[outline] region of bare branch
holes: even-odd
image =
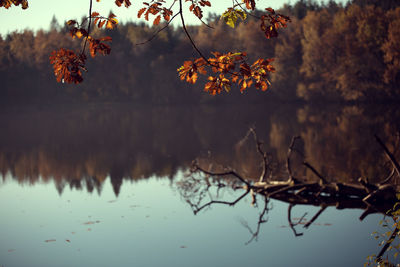
[[[382,257],[383,255],[390,246],[391,244],[394,240],[398,233],[400,229],[396,227],[393,231],[390,237],[386,242],[384,246],[383,246],[381,250],[376,257],[376,258],[378,261],[382,260]]]
[[[92,18],[92,0],[90,0],[89,13],[89,20],[87,30],[87,36],[86,36],[83,48],[81,54],[84,54],[85,52],[86,47],[87,43],[90,33],[91,24]]]
[[[141,45],[146,44],[151,41],[161,32],[168,27],[171,22],[172,22],[175,17],[179,15],[179,13],[175,14],[166,24],[166,25],[161,28],[154,33],[153,34],[149,39],[145,41],[140,43],[136,43],[135,45]]]
[[[209,61],[197,47],[194,42],[186,27],[184,17],[183,15],[182,0],[179,0],[179,12],[176,14],[180,14],[181,19],[182,27],[185,33],[193,47],[202,58],[210,65],[212,65]]]
[[[241,8],[246,14],[252,17],[259,19],[261,19],[261,17],[256,16],[250,13],[244,8],[242,7],[242,3],[237,2],[237,0],[235,0],[233,1],[237,3],[233,5],[233,8],[237,7],[237,6]]]

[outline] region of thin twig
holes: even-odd
[[[376,258],[378,261],[381,260],[383,255],[389,247],[394,240],[398,233],[400,229],[396,227],[393,231],[391,236],[390,237],[382,248],[378,255],[377,254]]]
[[[263,211],[259,214],[259,217],[256,230],[254,233],[246,221],[241,221],[241,223],[244,227],[248,229],[252,236],[245,244],[246,246],[254,240],[256,240],[257,241],[261,226],[261,224],[265,223],[269,220],[268,219],[264,219],[265,214],[268,213],[269,209],[268,206],[269,200],[266,196],[265,199],[264,203],[264,207]]]
[[[87,43],[90,33],[91,24],[92,18],[92,0],[90,0],[89,15],[89,21],[87,31],[87,35],[85,39],[84,45],[82,50],[82,54],[84,54],[86,47]]]
[[[178,15],[180,14],[178,13],[174,15],[166,24],[166,25],[161,28],[154,33],[153,34],[150,38],[145,41],[140,43],[136,43],[135,45],[141,45],[146,44],[151,41],[162,31],[167,28],[174,18]]]
[[[233,6],[233,8],[237,6],[238,6],[248,15],[258,19],[261,19],[261,17],[256,16],[250,13],[245,9],[242,7],[242,4],[237,2],[237,0],[234,0],[235,3],[236,1],[236,5]]]
[[[209,61],[197,47],[194,42],[186,27],[185,22],[183,15],[182,0],[179,0],[179,13],[176,14],[180,14],[182,25],[182,27],[185,33],[193,47],[202,58],[210,65],[212,65]]]

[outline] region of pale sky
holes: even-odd
[[[21,7],[12,6],[10,9],[0,8],[0,33],[3,37],[8,33],[15,31],[20,31],[27,28],[35,31],[39,29],[48,29],[53,15],[55,15],[59,22],[61,24],[70,19],[79,19],[88,13],[89,4],[90,0],[29,0],[29,8],[23,11]],[[93,11],[96,11],[103,15],[107,15],[111,9],[120,22],[137,21],[137,10],[143,6],[143,0],[131,0],[132,5],[128,9],[124,7],[117,7],[114,0],[103,0],[100,2],[93,1]],[[256,0],[258,9],[269,7],[276,8],[280,7],[285,3],[290,2],[290,0]],[[215,13],[220,14],[232,4],[232,0],[212,0],[213,7],[208,9]],[[187,13],[187,23],[197,23],[196,18],[192,19],[188,11]],[[337,0],[337,2],[348,2],[345,0]],[[295,3],[295,0],[291,0],[291,3]]]

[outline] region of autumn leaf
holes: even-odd
[[[137,14],[138,18],[140,18],[142,14],[146,11],[146,8],[141,8],[138,12],[138,16]]]
[[[113,38],[109,37],[104,37],[99,39],[90,38],[89,41],[89,47],[90,53],[92,57],[95,57],[97,53],[100,53],[104,55],[110,54],[111,50],[111,47],[107,44],[103,42],[111,42]]]
[[[68,20],[67,23],[68,26],[71,26],[76,24],[78,22],[74,20]]]
[[[233,28],[234,28],[238,18],[241,18],[243,20],[245,20],[247,18],[247,14],[242,10],[230,8],[222,14],[220,19],[223,19],[227,25]]]
[[[100,20],[98,24],[98,28],[102,28],[106,22],[106,20]]]
[[[53,51],[50,57],[50,63],[53,64],[54,73],[58,82],[77,83],[75,84],[83,82],[82,74],[82,70],[87,70],[83,67],[85,66],[86,56],[83,54],[76,54],[71,50],[69,50],[62,48],[57,51]]]
[[[255,10],[255,8],[256,4],[254,0],[243,0],[243,1],[245,4],[247,9],[254,10]]]
[[[161,15],[159,15],[154,19],[153,24],[154,25],[158,25],[159,24],[161,19]]]
[[[287,27],[287,23],[291,21],[289,17],[281,14],[276,13],[274,9],[270,8],[266,8],[267,14],[261,16],[260,20],[261,20],[260,28],[264,33],[267,39],[273,38],[278,36],[278,29]]]
[[[193,12],[200,20],[203,16],[202,11],[200,7],[198,6],[197,6],[193,9]]]
[[[13,5],[17,6],[21,5],[22,9],[27,9],[28,7],[28,1],[26,0],[0,0],[0,7],[3,7],[7,9]]]
[[[131,4],[130,0],[115,0],[115,4],[119,7],[123,6],[121,5],[124,4],[127,9]]]

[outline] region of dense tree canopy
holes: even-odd
[[[0,40],[0,65],[4,86],[0,92],[3,100],[34,97],[54,96],[54,84],[49,85],[47,90],[43,85],[49,71],[48,56],[55,50],[52,57],[57,66],[69,66],[69,71],[81,73],[87,68],[91,73],[85,76],[85,83],[75,87],[60,85],[57,96],[72,95],[76,98],[91,99],[126,99],[164,103],[202,101],[198,94],[183,88],[176,78],[176,69],[179,68],[180,77],[189,82],[200,81],[208,92],[215,93],[230,90],[231,84],[239,82],[239,88],[248,95],[246,88],[253,84],[262,89],[268,84],[270,71],[277,70],[271,77],[273,91],[268,95],[287,100],[325,98],[331,100],[361,101],[399,98],[400,56],[398,25],[400,14],[398,5],[387,5],[388,1],[375,2],[370,5],[350,4],[343,6],[332,1],[322,5],[302,0],[292,5],[286,5],[276,12],[290,15],[292,22],[277,38],[267,40],[260,28],[263,11],[255,10],[242,22],[245,13],[238,12],[236,17],[212,15],[203,19],[207,25],[186,26],[186,31],[168,24],[162,15],[158,25],[119,22],[111,13],[107,18],[91,12],[92,26],[96,20],[96,27],[91,26],[89,32],[86,17],[86,28],[76,21],[71,21],[63,27],[53,20],[54,27],[47,31],[32,32],[28,30],[11,33]],[[112,53],[106,57],[96,57],[86,62],[86,53],[81,53],[86,42],[86,51],[93,55]],[[201,54],[210,52],[211,56],[202,57],[191,45],[188,34]],[[21,72],[29,81],[29,89],[21,79],[10,79],[19,76]],[[59,81],[81,81],[78,75],[68,80],[59,74]],[[166,81],[171,85],[171,89],[164,90],[159,87]],[[154,16],[149,12],[149,20],[165,12],[161,10]],[[135,45],[156,36],[144,45]],[[235,18],[236,28],[230,30]],[[146,16],[147,8],[140,16]],[[275,12],[267,9],[266,13]],[[110,65],[115,71],[110,72]],[[37,91],[30,89],[37,86]]]

